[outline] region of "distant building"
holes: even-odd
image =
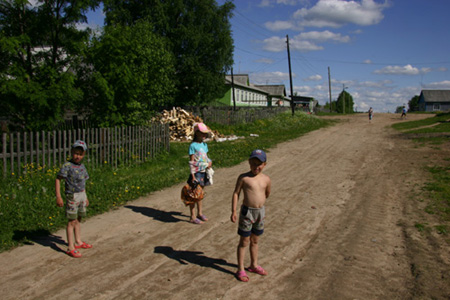
[[[231,79],[231,75],[226,75],[225,79],[226,91],[222,97],[216,100],[217,103],[228,106],[233,106],[235,102],[237,106],[256,106],[260,107],[277,106],[289,106],[290,104],[288,97],[287,99],[284,85],[255,85],[250,83],[248,74],[236,74]],[[232,83],[234,83],[234,91],[233,93]]]
[[[293,96],[293,101],[295,106],[299,107],[308,108],[308,109],[310,112],[314,111],[318,104],[318,101],[313,98],[314,97],[298,96]]]
[[[426,111],[430,112],[435,111],[450,111],[450,90],[422,90],[419,98],[418,103],[419,111]]]
[[[286,90],[284,85],[255,85],[256,87],[261,89],[264,90],[269,93],[268,98],[268,105],[271,106],[290,106],[290,100],[291,99],[286,96]]]

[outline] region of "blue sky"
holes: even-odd
[[[286,34],[289,39],[294,92],[299,95],[313,97],[322,105],[329,101],[328,72],[329,66],[331,77],[331,96],[334,101],[344,87],[352,95],[358,111],[367,111],[370,107],[379,112],[394,112],[396,107],[407,103],[415,95],[419,95],[422,89],[450,89],[450,0],[355,0],[351,1],[339,0],[235,0],[234,15],[231,20],[235,50],[233,70],[235,74],[249,74],[251,84],[285,84],[288,97],[290,93],[289,73],[286,42]],[[95,17],[90,17],[89,22],[95,22]],[[218,4],[223,4],[225,0],[218,0]]]

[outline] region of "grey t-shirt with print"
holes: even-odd
[[[84,164],[78,164],[71,162],[73,161],[69,161],[64,163],[57,175],[59,179],[60,178],[65,179],[65,193],[68,194],[78,193],[84,191],[86,182],[90,178]]]

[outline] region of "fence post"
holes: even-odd
[[[2,151],[3,163],[3,176],[6,177],[7,173],[7,160],[6,156],[7,152],[6,153],[7,148],[7,144],[6,146],[7,140],[7,136],[5,132],[3,133],[2,134],[2,143],[3,147]]]

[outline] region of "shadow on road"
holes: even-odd
[[[158,246],[154,248],[154,253],[158,253],[166,255],[169,258],[173,259],[177,261],[181,264],[187,265],[189,263],[198,265],[204,267],[212,268],[224,273],[234,275],[234,273],[222,267],[222,266],[226,266],[230,267],[237,268],[237,265],[228,263],[227,261],[223,259],[211,258],[203,255],[203,252],[195,251],[191,251],[175,250],[171,247],[165,246]]]
[[[189,216],[184,215],[180,212],[176,212],[174,211],[168,212],[155,209],[148,207],[128,205],[127,205],[123,207],[130,209],[135,212],[140,213],[145,216],[153,218],[155,220],[168,223],[173,223],[183,221],[187,221],[174,216],[188,217]]]
[[[53,235],[47,230],[24,231],[20,231],[16,230],[14,233],[13,240],[20,241],[26,244],[30,245],[34,243],[40,244],[45,247],[49,247],[58,252],[66,253],[60,246],[67,246],[66,242],[59,236]]]

